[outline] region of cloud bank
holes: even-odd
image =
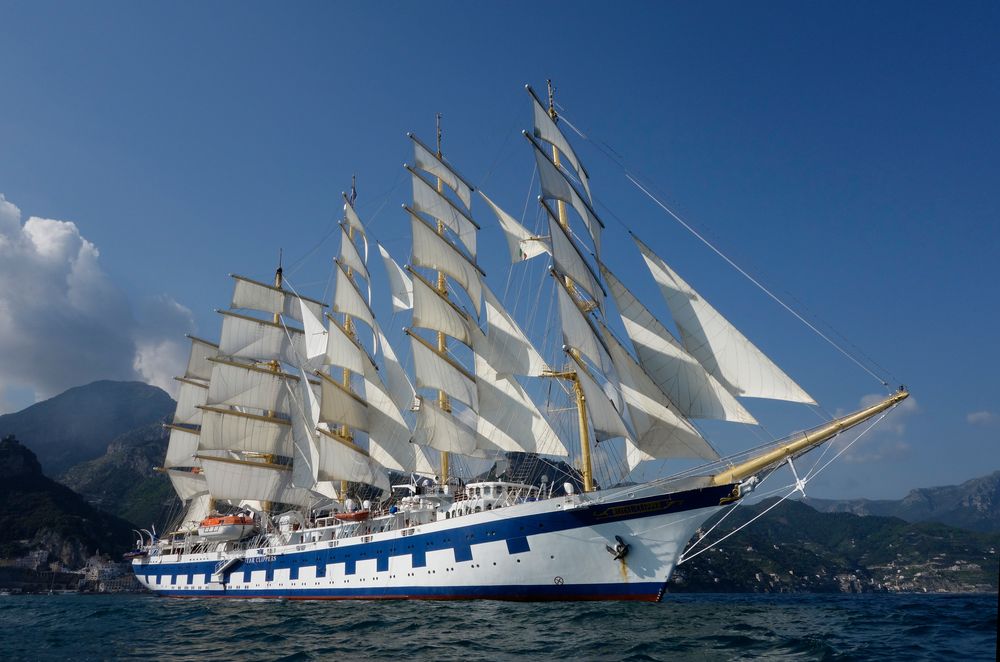
[[[991,412],[983,410],[985,411],[978,411],[967,414],[966,419],[967,423],[971,425],[988,425],[995,422],[997,418],[997,416]]]
[[[98,248],[84,237],[74,222],[32,217],[21,223],[21,210],[0,193],[0,319],[0,414],[15,404],[4,398],[12,389],[33,391],[36,399],[45,399],[70,387],[101,379],[142,380],[173,391],[171,376],[181,369],[187,349],[183,334],[194,330],[191,312],[166,295],[134,304],[101,268]]]

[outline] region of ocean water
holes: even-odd
[[[0,660],[86,660],[142,658],[160,660],[321,660],[325,659],[552,660],[830,660],[939,659],[983,660],[996,658],[997,596],[987,595],[740,595],[667,595],[661,604],[634,603],[364,602],[241,601],[161,598],[145,595],[57,595],[0,597]]]

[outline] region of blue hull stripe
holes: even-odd
[[[233,565],[226,573],[226,582],[233,571],[239,569],[246,583],[252,570],[266,570],[266,581],[272,581],[274,570],[289,569],[295,576],[302,566],[316,566],[318,578],[326,575],[326,564],[344,563],[346,575],[354,575],[358,560],[375,559],[378,571],[387,571],[390,557],[411,556],[413,569],[425,567],[427,551],[453,549],[456,562],[471,561],[475,544],[502,540],[506,542],[509,555],[531,551],[528,536],[704,508],[718,505],[732,493],[732,485],[724,485],[638,499],[514,518],[453,528],[444,531],[414,535],[403,538],[342,547],[319,548],[301,552],[247,558]],[[160,577],[170,577],[172,583],[178,574],[202,574],[209,576],[215,572],[216,561],[151,564],[144,560],[132,563],[135,574],[160,584]],[[156,587],[157,591],[168,593],[174,592]]]

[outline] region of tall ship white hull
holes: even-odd
[[[407,527],[403,511],[393,517],[293,533],[287,544],[240,549],[157,555],[133,560],[135,574],[146,587],[160,594],[181,597],[340,599],[397,599],[622,600],[658,601],[683,550],[700,525],[726,503],[732,503],[734,485],[725,485],[666,492],[662,487],[638,486],[627,491],[559,497]],[[622,543],[628,546],[621,558],[615,558]],[[352,527],[371,529],[369,535]]]

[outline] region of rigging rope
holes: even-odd
[[[602,141],[599,145],[580,130],[561,114],[560,118],[584,140],[596,146],[602,153],[619,167],[631,183],[705,245],[777,303],[842,354],[875,379],[883,386],[888,387],[888,382],[797,312],[769,289],[737,264],[705,237],[683,219],[646,187],[640,183],[625,164],[618,152]],[[632,231],[619,219],[615,217],[632,236]]]

